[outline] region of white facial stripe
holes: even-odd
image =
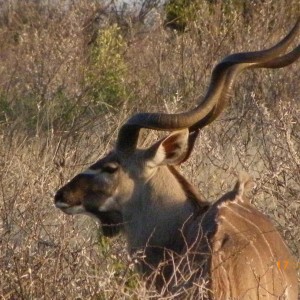
[[[94,175],[99,174],[99,170],[95,169],[97,170],[90,169],[88,169],[84,171],[79,174],[88,175]]]

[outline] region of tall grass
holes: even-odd
[[[224,10],[223,1],[203,1],[196,18],[188,22],[188,31],[179,33],[163,28],[163,22],[151,30],[138,22],[124,28],[116,19],[104,14],[102,6],[96,2],[78,0],[67,6],[65,1],[55,6],[34,1],[9,1],[1,3],[0,30],[0,207],[0,299],[143,299],[159,296],[153,291],[146,291],[143,283],[135,273],[132,262],[126,255],[125,241],[120,237],[109,240],[104,239],[93,221],[83,216],[72,217],[64,215],[53,206],[53,194],[58,187],[109,150],[113,145],[118,129],[128,116],[137,111],[158,111],[176,112],[192,107],[205,92],[213,65],[227,54],[239,51],[263,49],[275,43],[288,32],[299,14],[299,3],[295,0],[248,1],[247,18],[238,7]],[[247,72],[240,77],[227,109],[217,121],[202,131],[192,157],[182,168],[183,172],[201,192],[204,198],[213,201],[233,186],[238,172],[244,170],[254,177],[257,185],[252,198],[255,206],[271,217],[299,261],[300,254],[299,240],[300,190],[299,61],[287,68],[279,70],[260,70]],[[143,147],[155,141],[158,134],[152,132],[141,139]],[[119,43],[109,57],[110,38]],[[107,23],[103,28],[95,16],[105,16]],[[98,73],[95,67],[99,68],[99,83],[96,79]]]

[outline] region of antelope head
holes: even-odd
[[[55,206],[68,214],[89,214],[99,219],[102,225],[104,235],[111,236],[116,234],[121,230],[126,234],[131,254],[147,245],[162,248],[167,248],[179,253],[184,248],[179,231],[191,216],[202,214],[208,210],[209,204],[201,200],[194,188],[178,172],[175,167],[187,160],[193,148],[198,131],[215,120],[223,110],[226,105],[236,77],[242,70],[257,68],[279,68],[287,66],[300,57],[300,45],[293,50],[285,54],[296,35],[300,25],[299,20],[289,34],[273,47],[262,51],[237,53],[225,57],[213,70],[210,83],[206,94],[195,108],[186,112],[176,114],[154,113],[139,113],[130,118],[120,129],[115,148],[103,158],[76,176],[68,183],[57,191],[55,198]],[[167,136],[146,149],[137,148],[139,133],[141,128],[172,132]],[[148,254],[148,264],[156,266],[163,257],[152,249]]]
[[[154,177],[159,176],[163,181],[162,174],[175,173],[171,166],[180,164],[188,158],[192,150],[197,133],[202,128],[215,120],[225,107],[236,76],[243,70],[253,68],[279,68],[287,66],[296,60],[300,55],[300,45],[287,54],[283,55],[297,34],[300,23],[299,19],[295,26],[285,38],[268,50],[231,54],[224,59],[213,69],[211,81],[206,94],[197,107],[187,112],[176,114],[152,113],[139,113],[130,118],[124,126],[120,129],[115,149],[84,171],[76,176],[55,194],[55,205],[67,214],[73,214],[84,213],[91,214],[99,218],[103,225],[108,225],[104,233],[109,235],[117,232],[123,225],[123,205],[128,205],[139,189],[146,185]],[[176,131],[147,149],[136,149],[140,128],[168,131]],[[171,193],[169,185],[164,185],[165,191]]]
[[[186,184],[185,188],[192,194],[196,194],[192,187],[178,174],[173,166],[179,164],[187,159],[191,151],[198,132],[191,133],[186,129],[178,131],[174,132],[167,137],[159,141],[147,149],[137,149],[133,146],[129,151],[127,142],[122,141],[122,144],[87,169],[76,176],[56,193],[55,198],[55,205],[67,214],[78,214],[80,213],[92,215],[100,220],[104,235],[108,236],[112,236],[116,234],[123,228],[127,226],[124,222],[128,222],[134,209],[137,212],[143,205],[147,205],[144,200],[150,196],[153,204],[157,206],[157,210],[162,203],[171,205],[182,202],[186,199],[186,191],[182,189],[181,184]],[[122,140],[128,133],[123,133]],[[178,185],[178,178],[183,182]],[[170,191],[165,191],[167,187]]]

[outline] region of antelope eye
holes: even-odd
[[[104,166],[103,165],[102,172],[103,172],[111,174],[115,173],[118,169],[118,165],[116,164],[108,164]]]

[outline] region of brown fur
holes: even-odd
[[[227,56],[213,69],[211,82],[204,97],[195,108],[179,114],[143,113],[132,116],[120,129],[115,150],[76,177],[58,191],[55,197],[55,205],[68,214],[87,213],[98,218],[102,223],[104,235],[113,235],[122,230],[127,239],[129,253],[136,259],[138,269],[149,282],[153,279],[156,287],[162,291],[167,290],[174,292],[188,288],[194,284],[200,284],[206,288],[210,288],[210,293],[207,297],[218,299],[263,299],[267,300],[285,298],[291,300],[296,300],[298,295],[296,269],[276,269],[276,260],[286,260],[292,263],[293,259],[283,240],[269,219],[254,208],[245,196],[251,181],[247,178],[241,178],[233,190],[211,205],[201,200],[194,188],[172,166],[183,163],[191,153],[199,130],[216,119],[228,102],[236,76],[245,69],[254,68],[279,68],[289,65],[300,57],[300,45],[286,54],[287,49],[296,36],[300,26],[300,17],[290,33],[273,47],[262,51],[237,53]],[[137,149],[139,131],[143,128],[174,131],[169,135],[146,150]],[[108,226],[114,226],[112,232],[104,229]]]
[[[242,177],[231,191],[212,204],[202,201],[197,192],[173,166],[186,158],[190,152],[188,139],[190,138],[187,131],[181,131],[173,134],[146,150],[136,150],[130,157],[112,153],[98,162],[90,169],[77,176],[57,192],[56,205],[67,213],[89,213],[97,217],[102,223],[106,235],[111,236],[122,230],[127,239],[129,253],[136,262],[137,268],[147,281],[148,286],[154,284],[158,290],[174,293],[184,291],[196,283],[201,284],[211,291],[206,295],[211,299],[257,299],[262,296],[265,300],[276,299],[286,296],[289,300],[296,300],[298,295],[296,269],[279,270],[276,264],[277,260],[289,260],[292,265],[293,259],[283,240],[269,219],[255,209],[244,196],[251,186],[251,180],[247,177]],[[108,225],[113,227],[111,231],[106,230]],[[72,195],[76,195],[76,202]],[[170,150],[172,155],[167,154]]]

